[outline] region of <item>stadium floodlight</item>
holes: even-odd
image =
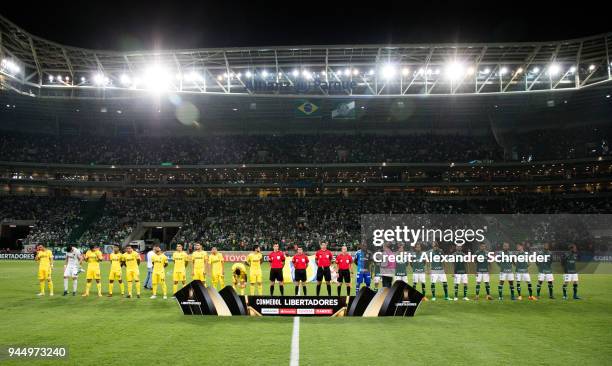
[[[313,77],[313,76],[311,72],[307,70],[303,70],[302,72],[302,76],[307,79],[312,79]]]
[[[402,75],[404,76],[408,76],[410,71],[409,68],[406,67],[402,69]]]
[[[518,74],[520,74],[524,71],[522,67],[519,67],[516,72]]]
[[[344,71],[344,75],[347,76],[349,76],[351,72],[349,68],[346,68]]]
[[[120,77],[120,81],[124,86],[128,86],[131,82],[131,80],[129,76],[125,74],[122,74]]]
[[[49,79],[50,82],[53,82],[54,80],[54,76],[53,75],[49,75],[48,79]]]
[[[532,70],[533,73],[537,73],[536,74],[540,72],[540,68],[536,66],[536,68],[535,66]]]
[[[389,64],[386,64],[382,69],[382,75],[386,80],[390,79],[394,76],[396,71],[393,65]]]
[[[353,75],[356,76],[359,74],[359,69],[355,68],[352,70]]]
[[[368,73],[370,75],[374,75],[375,72],[374,69],[370,69]]]
[[[588,69],[590,70],[588,71],[594,71],[596,67],[594,64],[591,64]]]
[[[263,70],[261,73],[261,75],[263,78],[267,78],[268,77],[268,73],[267,70]]]
[[[436,68],[434,72],[437,76],[438,75],[440,74],[440,69],[438,68]]]
[[[425,72],[424,68],[420,68],[418,71],[419,76],[420,75],[423,75]]]
[[[294,77],[298,77],[299,75],[299,71],[296,69],[295,68],[292,72],[292,76]]]
[[[239,71],[236,75],[237,78],[241,78],[242,77],[242,73],[240,72]]]
[[[464,75],[465,71],[465,69],[462,63],[458,62],[455,61],[448,64],[445,71],[447,77],[451,80],[456,80],[460,78]]]
[[[61,75],[57,75],[56,79],[57,79],[58,82],[61,82],[63,79]]]
[[[571,66],[569,70],[570,73],[575,73],[576,69],[576,68],[575,66]]]
[[[220,81],[224,80],[223,79],[223,75],[221,74],[220,74],[217,76],[217,80]]]
[[[10,59],[3,59],[0,65],[2,69],[7,71],[12,74],[18,74],[21,70],[19,66],[13,61]]]
[[[503,75],[507,74],[508,70],[507,67],[502,67],[500,70],[500,75]]]
[[[491,69],[487,67],[486,69],[485,67],[485,69],[481,71],[482,72],[480,73],[489,74],[491,70],[489,70]]]
[[[323,76],[326,76],[327,74],[325,70],[323,70],[319,73]]]
[[[248,69],[245,73],[245,77],[250,78],[251,78],[252,75],[250,71]]]
[[[165,68],[158,64],[154,64],[146,68],[143,77],[143,81],[146,88],[152,91],[156,92],[160,92],[166,90],[170,85],[170,81],[171,77],[169,72]]]
[[[81,77],[80,79],[82,83],[86,82],[86,78],[85,77]]]
[[[94,84],[99,85],[103,85],[105,82],[105,78],[103,74],[99,73],[98,73],[93,76],[93,78]]]
[[[475,71],[474,67],[469,67],[467,70],[467,74],[469,75],[473,75],[475,72]]]
[[[548,71],[547,71],[550,76],[554,76],[558,74],[559,73],[561,68],[560,67],[558,64],[552,64],[548,67]]]
[[[70,77],[68,76],[67,76],[63,79],[67,82],[71,81],[70,80]]]

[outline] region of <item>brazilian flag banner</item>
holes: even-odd
[[[296,112],[296,117],[301,118],[314,118],[321,117],[321,109],[319,104],[308,100],[297,100],[296,103],[295,114]]]

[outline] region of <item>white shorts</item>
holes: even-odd
[[[79,267],[67,266],[64,271],[64,277],[70,277],[72,278],[77,277],[79,272]]]
[[[396,281],[400,280],[406,282],[406,283],[408,282],[407,278],[409,277],[407,276],[395,276],[394,279]]]
[[[576,273],[572,274],[564,274],[564,282],[578,282],[578,274]]]
[[[456,284],[460,283],[464,284],[468,284],[468,275],[466,274],[454,274],[454,283]]]
[[[426,277],[425,273],[413,273],[413,283],[426,283]]]
[[[476,282],[478,283],[482,282],[486,282],[486,283],[490,282],[490,277],[489,273],[478,272],[476,278]]]
[[[503,272],[499,274],[499,280],[502,281],[506,281],[504,280],[510,281],[514,281],[514,273],[505,273]]]
[[[549,282],[554,281],[554,279],[553,274],[549,273],[547,274],[539,273],[538,276],[538,281],[544,281]]]
[[[523,281],[526,282],[531,282],[530,274],[528,273],[516,273],[516,281],[519,282]]]
[[[431,273],[430,276],[431,283],[443,282],[447,282],[447,278],[445,273]]]

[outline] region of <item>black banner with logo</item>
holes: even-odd
[[[338,313],[344,310],[350,301],[347,297],[330,296],[326,297],[308,296],[248,296],[244,298],[248,306],[259,315],[266,316],[335,316],[344,315],[344,313]]]

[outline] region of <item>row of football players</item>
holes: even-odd
[[[512,262],[499,262],[498,298],[503,301],[503,291],[505,282],[508,282],[511,299],[523,300],[521,283],[527,283],[528,300],[538,300],[543,284],[547,282],[549,298],[554,299],[553,291],[554,277],[552,269],[552,255],[548,244],[544,244],[543,250],[539,254],[545,256],[550,260],[537,264],[538,274],[535,297],[529,270],[530,262],[517,262],[514,270]],[[466,263],[457,261],[454,265],[453,277],[454,281],[454,298],[449,297],[448,282],[443,263],[431,261],[429,265],[431,300],[436,301],[436,285],[439,281],[443,288],[445,300],[458,300],[460,284],[463,286],[463,300],[468,301],[468,272]],[[564,270],[563,285],[563,299],[568,299],[568,286],[572,283],[573,291],[573,299],[581,299],[578,295],[578,274],[576,268],[576,263],[578,258],[576,245],[570,245],[568,252],[563,255],[562,264]],[[368,288],[370,284],[370,273],[374,272],[375,289],[380,287],[381,277],[380,265],[374,262],[369,267],[366,263],[367,251],[364,245],[355,255],[355,261],[357,265],[357,291],[363,282]],[[479,299],[482,284],[484,284],[487,299],[492,300],[490,285],[490,264],[487,260],[481,262],[475,262],[476,272],[475,300]],[[418,290],[419,283],[422,294],[426,295],[426,261],[417,260],[410,263],[413,272],[412,281],[413,287]],[[408,281],[408,263],[395,262],[395,280]],[[433,243],[430,257],[434,258],[443,254],[437,243]],[[416,244],[412,253],[416,259],[422,258],[423,250],[421,244]],[[486,244],[481,244],[475,255],[487,258]],[[509,243],[504,243],[500,253],[511,255]],[[524,253],[524,248],[522,244],[517,244],[516,253]],[[461,247],[457,247],[455,254],[462,255]],[[404,251],[400,245],[399,252]]]

